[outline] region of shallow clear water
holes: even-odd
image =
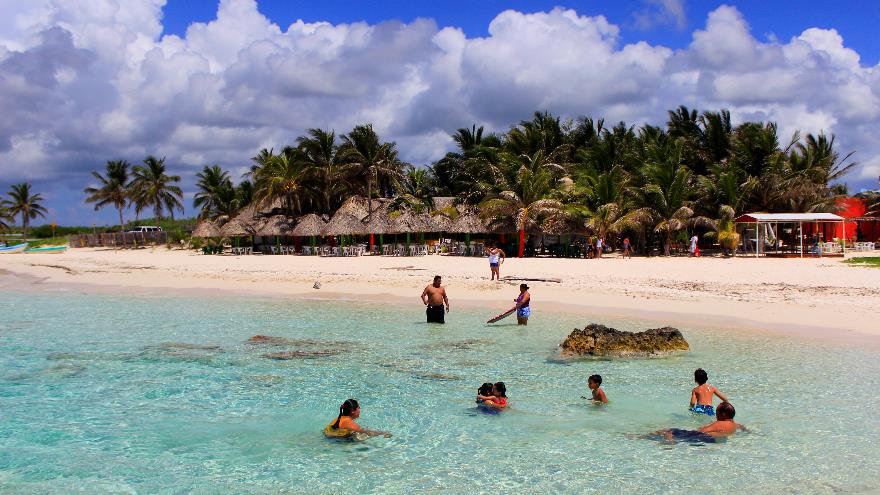
[[[480,324],[495,310],[453,310],[445,327],[426,326],[419,303],[405,307],[375,303],[100,296],[63,294],[0,295],[0,493],[472,493],[476,492],[563,493],[723,493],[845,493],[868,491],[880,484],[879,355],[873,351],[786,338],[683,329],[694,351],[665,359],[558,361],[553,349],[573,327],[589,323],[591,316],[548,314],[536,303],[530,327]],[[718,445],[662,444],[632,436],[665,427],[696,428],[704,421],[686,412],[695,367],[706,367],[712,383],[728,394],[738,410],[737,419],[752,430]],[[358,397],[362,405],[361,425],[393,431],[394,436],[355,443],[328,442],[320,433],[346,397]],[[473,405],[473,395],[480,382],[505,380],[512,407],[500,415],[480,414]],[[591,407],[582,400],[587,375],[602,373],[611,405]],[[304,340],[294,345],[276,348],[245,343],[255,333]],[[263,353],[293,349],[318,355],[283,361],[265,359]],[[644,324],[605,320],[621,329],[644,329]]]

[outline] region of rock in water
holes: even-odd
[[[622,357],[648,357],[663,356],[676,352],[689,350],[689,345],[679,330],[671,327],[652,329],[641,332],[631,332],[621,331],[598,324],[590,324],[582,330],[576,329],[560,344],[561,352],[567,356],[599,356]]]

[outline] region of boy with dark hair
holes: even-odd
[[[607,397],[602,389],[601,390],[602,379],[601,375],[595,374],[588,377],[588,387],[591,391],[592,394],[591,399],[592,401],[597,402],[604,404],[608,403]],[[585,399],[587,397],[581,397]]]
[[[713,395],[717,395],[721,400],[726,402],[728,398],[713,386],[707,384],[708,376],[706,372],[701,368],[694,371],[694,379],[698,386],[693,388],[690,403],[690,411],[714,417],[715,413],[713,407]]]

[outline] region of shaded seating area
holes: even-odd
[[[741,248],[746,255],[775,257],[843,256],[847,249],[846,231],[843,217],[829,213],[749,213],[738,217],[734,220],[742,241]],[[835,233],[842,233],[842,238],[834,238]]]

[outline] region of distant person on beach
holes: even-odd
[[[622,254],[624,258],[631,258],[631,246],[630,241],[628,237],[625,237],[623,241],[623,250]]]
[[[421,296],[423,304],[427,306],[426,311],[427,322],[445,324],[444,303],[445,305],[445,312],[449,312],[450,308],[448,299],[446,293],[445,288],[441,286],[441,275],[436,275],[431,285],[426,286]]]
[[[516,304],[517,323],[524,326],[528,325],[528,320],[530,316],[530,299],[529,286],[524,283],[520,285],[520,294],[514,301]]]
[[[387,438],[391,437],[390,433],[382,431],[370,430],[365,429],[358,425],[355,420],[359,418],[360,414],[360,407],[357,399],[347,399],[340,407],[338,417],[323,430],[324,435],[329,438],[353,438],[357,439],[358,435],[368,437],[377,436],[381,435]]]
[[[688,430],[675,428],[660,430],[644,437],[647,438],[672,442],[677,441],[682,441],[698,443],[715,443],[718,438],[730,436],[740,429],[746,431],[746,428],[733,421],[736,411],[731,403],[724,401],[719,404],[717,411],[717,418],[715,422],[695,430]]]
[[[604,242],[603,240],[600,236],[596,241],[596,257],[597,259],[601,258],[602,253],[604,246]]]
[[[698,241],[698,237],[695,233],[690,239],[689,254],[690,257],[699,256],[698,245],[697,247]]]
[[[588,387],[591,391],[591,400],[598,403],[607,404],[608,400],[603,390],[601,389],[602,379],[601,375],[595,374],[588,377]],[[581,398],[586,399],[586,396]]]
[[[714,416],[713,403],[713,395],[717,395],[721,400],[726,402],[728,398],[713,386],[707,384],[708,376],[706,372],[701,368],[694,371],[694,379],[697,385],[692,391],[690,403],[690,409],[692,412]]]
[[[490,264],[491,276],[490,280],[496,280],[500,283],[500,265],[504,263],[505,259],[505,252],[493,244],[490,245],[486,252]]]
[[[506,387],[504,382],[496,382],[492,387],[492,391],[490,396],[484,396],[484,400],[480,405],[484,407],[488,407],[494,409],[499,410],[507,407],[508,403],[508,399],[506,395]]]

